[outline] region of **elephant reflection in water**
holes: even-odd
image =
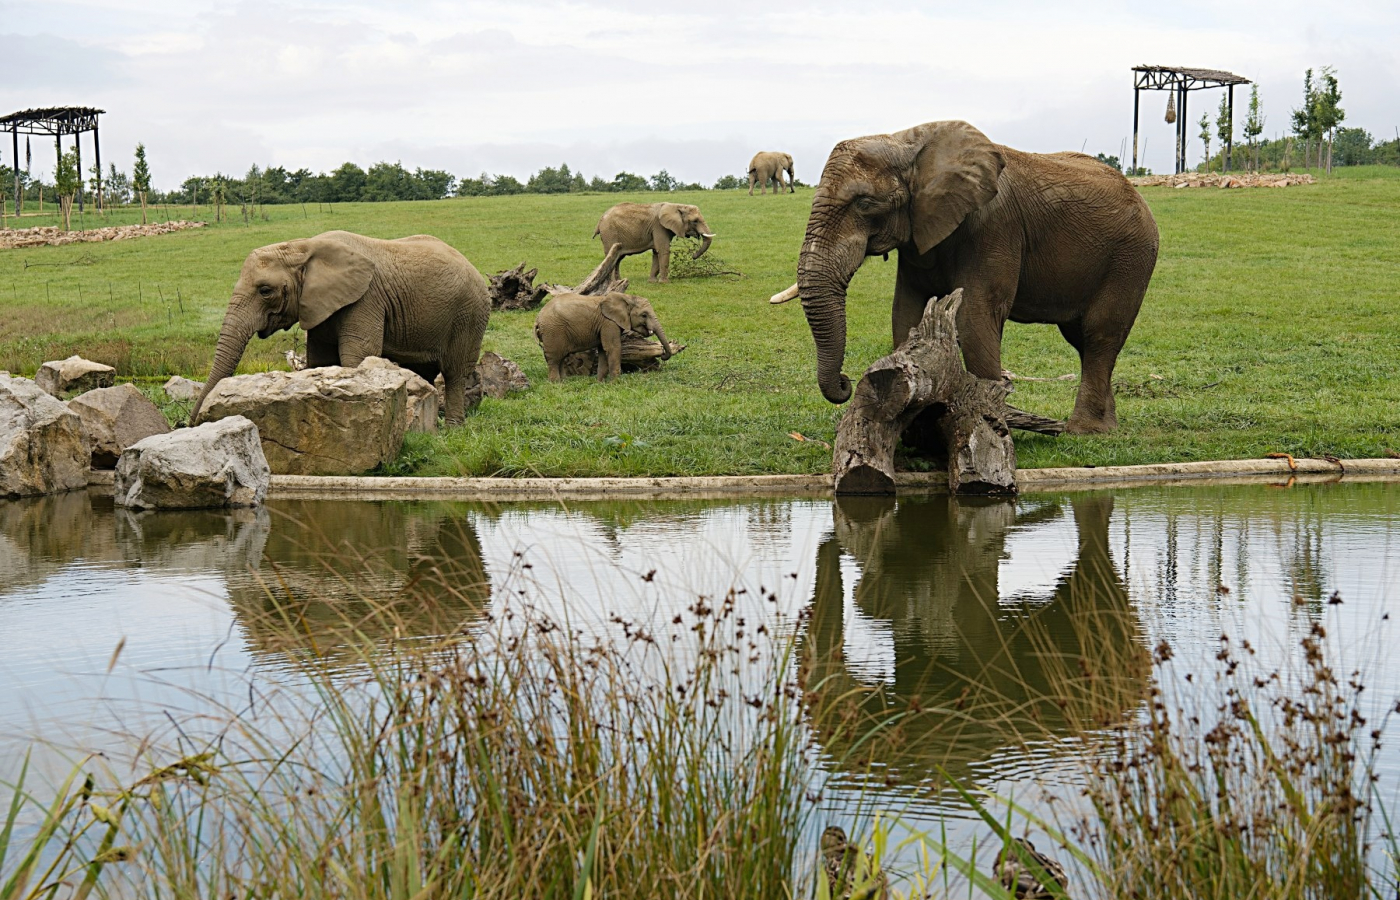
[[[230,583],[230,601],[256,649],[266,652],[309,649],[321,655],[337,653],[353,644],[392,638],[419,638],[449,634],[480,618],[489,601],[491,588],[476,530],[467,515],[443,505],[427,508],[399,503],[346,503],[338,500],[279,503],[260,566]]]
[[[1021,509],[1015,502],[937,497],[894,500],[883,498],[839,499],[834,508],[835,528],[818,550],[815,596],[801,651],[812,721],[828,756],[837,767],[863,773],[876,763],[896,778],[916,782],[932,775],[940,765],[955,773],[1009,745],[1067,734],[1122,719],[1144,696],[1148,664],[1142,629],[1107,547],[1113,497],[1084,494],[1068,500],[1077,533],[1077,557],[1047,595],[1004,602],[1000,596],[999,571],[1011,535],[1031,529],[1053,528],[1064,512],[1060,501]],[[853,557],[861,573],[853,591],[855,606],[866,615],[891,623],[895,658],[881,685],[857,679],[845,654],[846,610],[842,555]]]

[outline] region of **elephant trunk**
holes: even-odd
[[[230,306],[220,332],[210,373],[203,390],[195,402],[189,421],[191,425],[196,423],[204,401],[220,381],[233,374],[249,341],[257,329],[257,323],[244,311],[236,299]]]
[[[701,232],[702,243],[693,253],[692,258],[697,259],[704,255],[710,247],[715,234]]]
[[[661,360],[668,360],[672,355],[669,344],[664,332],[659,323],[659,321],[653,320],[652,325],[652,331],[658,338],[661,344],[662,349]]]
[[[798,274],[798,293],[816,345],[818,383],[824,397],[831,403],[845,403],[851,396],[851,382],[841,370],[844,359],[846,339],[846,320],[845,309],[847,286],[864,258],[865,240],[849,239],[834,243],[813,236],[814,228],[809,224],[808,235],[799,257]]]

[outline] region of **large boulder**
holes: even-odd
[[[167,433],[171,430],[162,412],[134,385],[128,383],[113,387],[96,389],[82,394],[68,401],[69,408],[78,414],[88,435],[91,452],[91,467],[101,469],[112,469],[126,448],[149,436]]]
[[[409,379],[414,375],[397,367],[383,368],[371,365],[358,368],[331,366],[294,372],[276,371],[227,378],[219,382],[205,400],[200,416],[205,422],[243,415],[256,424],[268,463],[277,474],[328,475],[360,474],[398,457],[409,421]]]
[[[149,509],[189,509],[256,506],[264,502],[270,482],[270,471],[255,424],[243,416],[230,416],[217,421],[146,438],[123,451],[114,477],[114,499],[118,506]]]
[[[90,453],[87,437],[79,416],[29,379],[0,375],[0,497],[32,496],[86,487]]]
[[[110,386],[114,383],[115,371],[113,367],[87,360],[76,354],[64,360],[44,362],[37,372],[35,382],[46,392],[57,397],[69,392],[80,392]]]
[[[360,363],[360,368],[371,368],[400,373],[405,378],[408,391],[408,406],[409,418],[408,431],[435,434],[438,430],[438,416],[442,401],[434,385],[412,371],[402,368],[392,361],[378,357],[368,357]]]

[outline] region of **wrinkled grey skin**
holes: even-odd
[[[557,294],[538,313],[535,325],[535,334],[543,349],[548,368],[548,376],[553,382],[561,379],[560,367],[565,357],[575,351],[600,348],[597,376],[600,382],[620,374],[622,337],[625,331],[645,337],[655,333],[663,348],[662,359],[669,359],[671,354],[667,340],[651,303],[646,298],[615,292],[603,295]]]
[[[252,335],[265,338],[299,323],[306,333],[308,368],[334,365],[357,366],[368,356],[385,357],[432,382],[441,372],[446,386],[446,422],[450,427],[463,423],[469,388],[477,383],[476,367],[490,310],[486,280],[458,251],[433,236],[416,235],[395,240],[382,240],[334,230],[315,237],[260,247],[247,256],[231,297],[217,343],[210,375],[190,417],[195,422],[206,397],[221,380],[233,374]],[[479,400],[479,391],[470,391],[474,402]]]
[[[1117,425],[1110,375],[1137,315],[1158,255],[1158,230],[1145,202],[1120,173],[1079,153],[1029,154],[993,143],[965,121],[933,122],[892,134],[843,141],[831,152],[815,195],[798,266],[798,290],[817,348],[818,382],[824,396],[835,404],[850,398],[850,381],[842,372],[846,335],[845,306],[847,285],[867,255],[899,254],[892,313],[892,335],[897,347],[920,320],[927,301],[961,287],[965,291],[958,324],[966,369],[983,379],[1001,379],[1001,334],[1006,321],[1055,324],[1080,356],[1082,378],[1067,432],[1107,432]]]
[[[774,194],[781,193],[784,186],[782,174],[786,171],[788,193],[794,193],[794,163],[790,154],[770,151],[765,151],[755,154],[748,167],[749,187],[748,193],[751,197],[756,182],[760,187],[760,194],[766,193],[768,181],[774,182]]]
[[[667,282],[669,278],[670,244],[674,237],[701,238],[703,243],[691,256],[697,259],[709,249],[714,235],[705,222],[697,206],[667,202],[649,204],[621,203],[612,207],[601,217],[593,236],[601,236],[605,256],[613,244],[622,244],[622,257],[643,253],[649,250],[653,252],[650,282]]]

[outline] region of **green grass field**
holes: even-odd
[[[1162,234],[1161,256],[1143,309],[1115,373],[1121,429],[1110,436],[1049,438],[1017,433],[1022,467],[1250,458],[1275,450],[1305,456],[1375,457],[1400,448],[1400,388],[1395,377],[1399,347],[1400,169],[1374,167],[1340,171],[1320,184],[1279,190],[1145,189]],[[528,311],[493,315],[484,346],[520,362],[534,387],[501,402],[487,398],[463,427],[434,437],[412,436],[394,470],[413,474],[671,475],[821,472],[830,468],[830,453],[819,444],[793,440],[790,431],[830,442],[840,414],[816,390],[812,341],[798,304],[772,307],[765,298],[793,282],[811,191],[749,198],[744,191],[681,193],[673,199],[700,204],[717,236],[710,254],[743,275],[677,279],[664,286],[646,283],[650,257],[630,257],[622,266],[635,292],[651,298],[670,337],[688,347],[660,371],[601,385],[585,377],[549,384]],[[265,207],[251,223],[239,217],[206,229],[128,241],[0,251],[0,368],[30,376],[42,362],[76,353],[117,366],[120,377],[205,376],[228,295],[249,249],[336,228],[387,238],[422,232],[440,236],[488,274],[528,260],[544,281],[577,283],[603,255],[592,231],[601,212],[620,200],[655,200],[655,195],[584,194],[460,199],[432,202]],[[853,378],[889,348],[889,305],[895,266],[873,257],[857,275],[850,289],[847,371]],[[1078,371],[1076,356],[1052,326],[1008,325],[1003,364],[1018,375],[1049,377]],[[1025,409],[1064,418],[1072,408],[1075,382],[1017,382],[1013,402]],[[241,372],[279,367],[299,335],[286,332],[250,345]],[[84,227],[137,222],[139,210],[85,216]],[[151,211],[157,219],[192,217],[189,206]],[[53,224],[53,217],[25,216],[22,225]]]

